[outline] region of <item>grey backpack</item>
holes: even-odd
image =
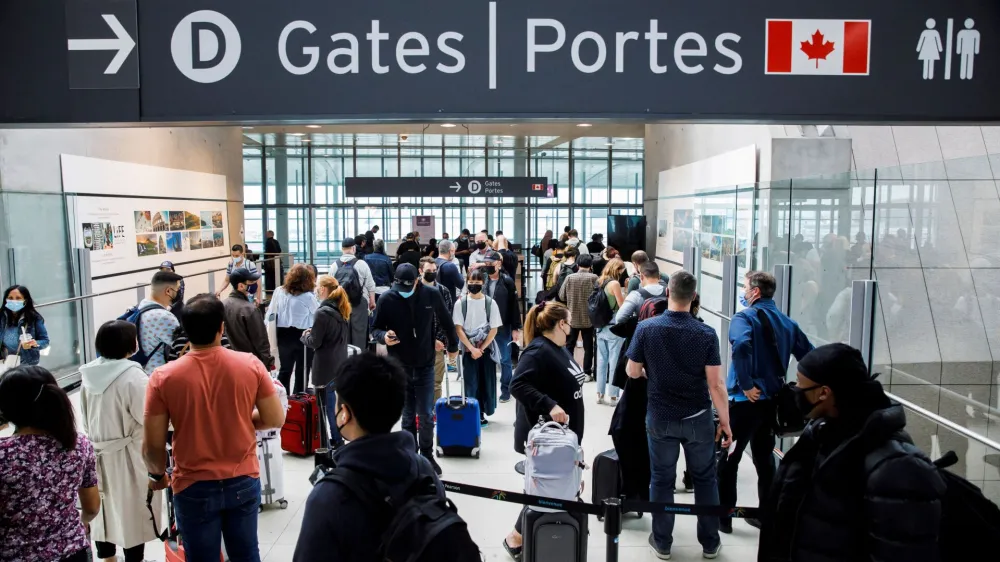
[[[583,452],[576,434],[565,426],[555,422],[537,424],[528,434],[525,451],[526,455],[525,470],[525,494],[571,501],[576,501],[580,493],[583,479],[583,471],[586,467]],[[531,507],[534,510],[547,511],[542,508]]]

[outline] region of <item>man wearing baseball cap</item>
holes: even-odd
[[[759,560],[940,560],[938,540],[946,485],[932,462],[916,447],[904,430],[907,421],[902,406],[892,402],[871,375],[859,351],[845,344],[837,343],[816,348],[799,361],[795,394],[798,410],[810,420],[800,439],[784,456],[768,497],[760,499],[764,514],[759,546]]]
[[[265,326],[254,302],[255,296],[260,287],[261,273],[257,270],[251,270],[244,268],[236,268],[229,275],[232,291],[224,301],[226,333],[234,350],[254,354],[268,370],[272,369],[274,361],[270,351],[270,345]]]
[[[170,308],[171,313],[180,321],[181,314],[184,304],[184,295],[185,285],[183,277],[180,282],[180,288],[173,301]],[[170,261],[165,261],[160,264],[159,269],[161,271],[168,271],[176,274],[174,264]]]
[[[420,453],[426,457],[439,475],[442,471],[433,456],[434,436],[433,408],[434,404],[434,367],[436,352],[433,322],[435,318],[444,329],[448,340],[447,349],[452,360],[457,356],[458,340],[451,312],[447,308],[439,291],[418,282],[417,267],[404,263],[397,267],[392,289],[380,297],[376,308],[372,334],[376,341],[387,346],[389,355],[395,358],[403,365],[407,378],[406,392],[402,417],[402,427],[416,438]],[[419,437],[416,427],[416,416],[420,418]]]

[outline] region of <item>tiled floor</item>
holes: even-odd
[[[514,472],[513,465],[522,457],[513,451],[514,402],[500,405],[489,426],[483,432],[483,451],[480,459],[441,459],[445,479],[517,491],[522,489],[523,478]],[[285,456],[285,473],[287,509],[266,508],[260,516],[259,537],[262,560],[266,562],[286,562],[292,559],[302,520],[304,502],[311,488],[307,479],[312,467],[312,460]],[[487,561],[510,560],[500,544],[514,522],[519,510],[517,505],[452,494],[460,514],[468,523],[473,538],[480,547]],[[586,433],[583,445],[588,458],[613,446],[607,432],[613,408],[595,404],[596,390],[593,382],[584,386],[587,405]],[[647,514],[643,519],[627,518],[620,541],[619,559],[623,561],[656,561],[647,545],[647,537],[651,527],[651,517]],[[757,531],[738,519],[733,535],[723,535],[724,548],[718,560],[743,561],[756,557]],[[694,517],[677,516],[673,552],[673,560],[701,560],[701,550],[696,538]],[[754,471],[747,454],[740,472],[740,505],[757,506]],[[606,560],[605,540],[600,523],[592,517],[588,559],[594,562]],[[164,561],[163,545],[155,542],[147,545],[146,559]],[[693,502],[693,495],[681,493],[676,497],[679,502]],[[591,472],[587,471],[585,497],[589,498]]]

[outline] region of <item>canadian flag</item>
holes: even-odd
[[[768,19],[766,23],[766,74],[822,75],[869,75],[871,24],[869,20]]]

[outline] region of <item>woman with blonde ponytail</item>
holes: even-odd
[[[321,303],[315,314],[312,328],[305,331],[302,338],[305,345],[315,351],[312,373],[312,383],[315,388],[326,388],[325,400],[331,435],[331,443],[334,448],[339,447],[343,442],[336,425],[336,400],[331,383],[335,372],[347,360],[350,331],[348,322],[352,309],[347,293],[334,277],[325,274],[317,280],[316,294]]]
[[[520,403],[515,428],[515,450],[524,455],[528,432],[536,424],[540,417],[567,425],[582,443],[584,427],[584,406],[582,386],[586,378],[584,372],[565,348],[570,329],[570,310],[561,303],[547,301],[533,307],[527,314],[523,328],[523,336],[526,346],[522,352],[510,388],[512,396]],[[514,529],[502,543],[511,556],[517,558],[522,552],[521,517],[519,515]]]

